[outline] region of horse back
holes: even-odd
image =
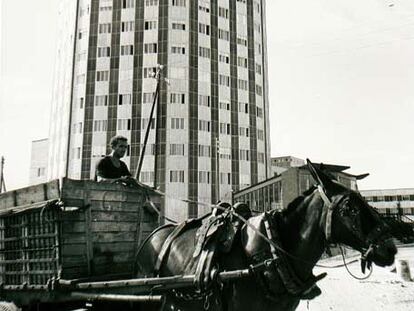
[[[153,231],[146,239],[141,246],[137,253],[136,262],[136,274],[139,276],[152,276],[154,272],[154,268],[159,254],[165,241],[171,233],[172,233],[176,226],[172,224],[167,224],[160,227]]]

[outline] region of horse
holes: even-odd
[[[245,278],[224,282],[210,282],[216,284],[208,290],[196,292],[192,289],[169,291],[160,310],[233,310],[237,311],[258,310],[295,310],[301,299],[311,299],[321,292],[315,284],[322,276],[314,277],[312,270],[330,243],[344,244],[362,253],[361,263],[363,271],[373,263],[379,266],[387,266],[393,264],[397,250],[393,243],[387,226],[381,219],[379,215],[362,197],[358,192],[351,190],[335,181],[331,176],[307,160],[308,168],[316,184],[289,204],[288,208],[279,212],[273,211],[250,217],[236,235],[230,250],[226,253],[216,252],[210,265],[221,271],[230,271],[244,269],[248,267],[261,267]],[[138,276],[167,276],[195,274],[200,261],[200,256],[194,257],[198,226],[188,228],[171,238],[177,230],[175,226],[167,225],[153,232],[142,245],[136,259]],[[171,247],[162,247],[168,240]],[[162,264],[155,268],[162,258]],[[165,257],[161,256],[160,252],[164,252]]]

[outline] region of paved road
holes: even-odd
[[[328,272],[328,276],[318,283],[322,291],[322,295],[309,302],[303,300],[297,310],[302,311],[310,310],[317,311],[325,311],[329,310],[342,311],[413,311],[414,309],[414,282],[407,282],[400,279],[396,272],[390,272],[390,268],[381,268],[374,265],[374,270],[370,278],[360,281],[351,277],[343,267],[334,269],[315,268],[314,273]],[[397,261],[401,259],[409,260],[411,271],[411,275],[414,279],[414,245],[402,247],[398,247]],[[349,265],[351,273],[361,276],[360,265],[358,261]],[[336,257],[331,259],[324,260],[323,263],[333,265],[339,263],[341,259]]]

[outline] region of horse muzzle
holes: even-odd
[[[381,267],[388,266],[394,263],[396,252],[397,254],[397,249],[392,240],[393,239],[388,239],[376,244],[371,244],[367,250],[363,254],[362,258],[362,262],[366,262],[368,268],[372,262]]]

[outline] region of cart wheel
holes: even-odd
[[[1,303],[0,301],[0,311],[21,311],[21,309],[16,306],[13,302],[6,302],[2,301]]]

